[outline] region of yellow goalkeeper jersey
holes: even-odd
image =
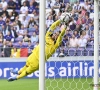
[[[57,21],[53,23],[50,27],[50,28],[47,32],[45,38],[45,60],[49,59],[49,57],[50,57],[54,54],[56,50],[60,45],[62,41],[63,36],[65,33],[65,29],[61,30],[61,32],[58,37],[56,42],[55,44],[53,39],[52,41],[52,38],[50,36],[58,25],[60,24],[60,20],[57,20]],[[37,59],[38,61],[39,59],[39,45],[36,47],[35,47],[33,51],[32,51]]]

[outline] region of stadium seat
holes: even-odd
[[[94,49],[90,47],[86,47],[85,52],[85,56],[93,56],[94,54]]]
[[[68,55],[71,56],[76,56],[76,48],[69,48],[68,51]]]
[[[23,38],[21,37],[17,37],[19,38],[15,38],[15,42],[18,42],[23,40]]]
[[[67,57],[68,55],[68,50],[67,46],[64,50],[64,53]]]
[[[20,10],[14,10],[19,14],[20,14]]]
[[[31,32],[29,32],[28,35],[31,36],[34,34]]]
[[[28,28],[28,32],[33,32],[37,29],[34,28]]]
[[[17,47],[18,45],[17,41],[16,43],[15,41],[13,44],[13,47]]]
[[[85,54],[84,49],[85,51],[84,47],[79,47],[78,49],[77,47],[77,51],[76,55],[79,56],[84,56],[84,52]]]
[[[23,42],[23,46],[26,47],[28,47],[28,42]]]

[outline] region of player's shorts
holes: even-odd
[[[30,67],[29,70],[26,70],[30,73],[33,72],[39,69],[39,59],[38,61],[36,57],[33,52],[28,58],[26,62],[26,66]]]

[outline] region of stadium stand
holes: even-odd
[[[13,56],[20,57],[27,57],[38,43],[39,43],[39,0],[0,0],[0,57],[15,57]],[[63,12],[68,12],[72,13],[73,20],[69,25],[66,32],[61,45],[57,50],[53,56],[54,57],[74,56],[93,56],[93,51],[94,35],[93,12],[94,14],[93,1],[94,0],[46,0],[46,24],[47,30],[52,23],[58,19]],[[17,52],[22,52],[23,53],[17,55],[12,55],[12,51],[17,51],[17,48],[19,51]],[[57,30],[61,29],[59,28],[61,27],[57,27]]]

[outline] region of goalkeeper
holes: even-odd
[[[71,18],[69,14],[65,14],[65,13],[59,18],[62,18],[58,20],[52,24],[46,34],[45,39],[46,44],[45,45],[45,60],[46,62],[49,58],[50,57],[53,55],[56,50],[60,45],[62,41],[62,39],[65,33],[66,27],[66,26],[65,24],[61,31],[54,33],[53,33],[57,26],[58,26],[62,23],[64,22],[64,23],[68,24]],[[35,47],[33,51],[32,52],[32,53],[28,58],[26,62],[26,65],[18,71],[14,69],[13,69],[10,71],[14,74],[16,74],[18,75],[8,78],[8,81],[12,81],[17,80],[26,76],[34,72],[39,69],[39,45],[36,47]]]

